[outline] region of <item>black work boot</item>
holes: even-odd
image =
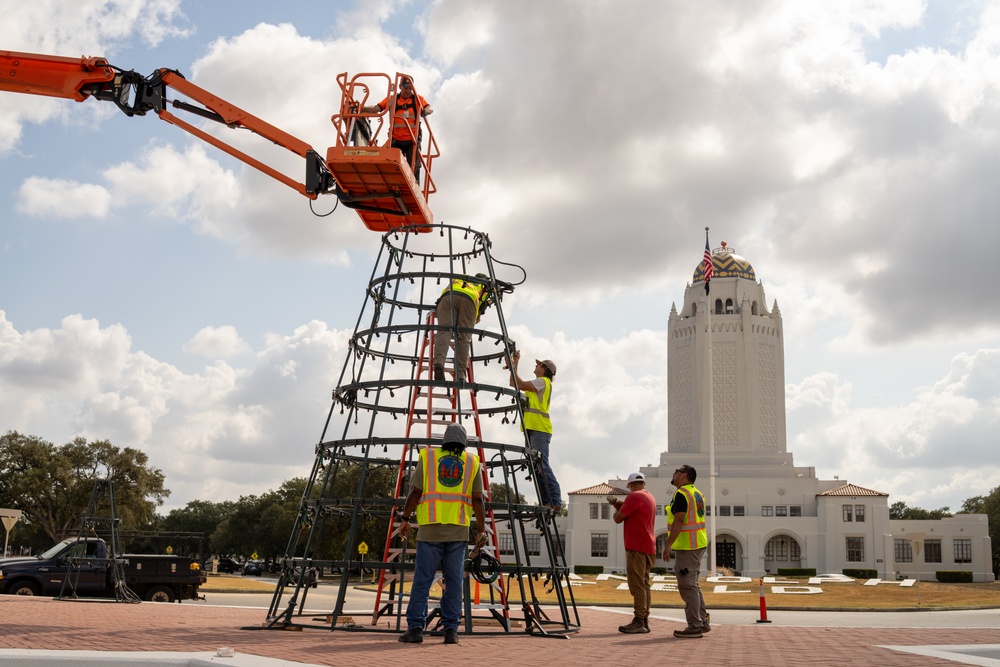
[[[645,626],[643,620],[635,616],[632,621],[627,625],[619,626],[618,631],[627,634],[640,634],[650,632]]]
[[[423,629],[419,627],[415,627],[413,628],[409,628],[406,632],[399,636],[398,641],[405,643],[421,643],[423,640],[422,635]]]
[[[443,365],[434,365],[434,380],[437,381],[442,382],[446,380],[445,371]]]
[[[459,644],[458,633],[457,629],[452,628],[450,629],[446,629],[444,635],[444,644]]]

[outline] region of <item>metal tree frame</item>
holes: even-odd
[[[554,510],[520,499],[529,494],[539,499],[544,477],[535,473],[537,459],[521,427],[523,415],[518,389],[509,386],[514,341],[509,337],[500,302],[515,286],[496,277],[497,265],[508,266],[492,257],[489,236],[471,229],[441,224],[428,228],[407,227],[385,233],[326,420],[282,565],[282,572],[267,614],[266,628],[318,628],[359,632],[400,632],[405,629],[405,586],[414,571],[415,542],[400,537],[398,524],[420,448],[439,445],[446,424],[462,422],[469,432],[469,449],[477,448],[482,462],[489,542],[483,550],[502,561],[496,581],[481,583],[471,576],[464,577],[462,633],[566,637],[580,626]],[[436,301],[454,277],[485,285],[492,305],[472,330],[436,324]],[[468,372],[450,371],[445,380],[433,380],[434,333],[447,328],[455,341],[459,333],[473,334]],[[335,608],[319,616],[303,611],[317,568],[337,574],[340,586]],[[345,609],[351,573],[370,569],[379,582],[375,609]],[[363,542],[386,535],[383,555],[367,559],[357,551]],[[490,499],[491,481],[506,490],[506,498]],[[434,631],[438,609],[432,603],[426,631]],[[336,553],[327,545],[347,533]],[[480,367],[490,381],[478,382],[473,375]],[[395,487],[386,493],[387,484],[394,479]]]

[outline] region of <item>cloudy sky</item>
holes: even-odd
[[[558,361],[552,460],[565,491],[586,487],[656,461],[666,446],[666,322],[702,256],[705,228],[751,261],[768,297],[784,314],[789,449],[797,462],[923,508],[951,507],[1000,485],[996,446],[1000,408],[1000,316],[992,261],[1000,244],[1000,2],[932,0],[530,2],[526,0],[329,2],[316,0],[221,2],[206,0],[77,0],[71,12],[58,0],[36,0],[6,8],[0,31],[2,49],[71,56],[102,55],[123,69],[169,68],[324,151],[335,140],[329,118],[339,101],[334,77],[342,71],[407,71],[437,111],[431,121],[442,152],[433,172],[440,191],[430,201],[436,220],[486,231],[498,258],[525,266],[529,280],[504,302],[505,318],[525,355]],[[306,199],[152,116],[129,119],[112,106],[2,93],[0,107],[0,426],[63,444],[76,435],[141,448],[166,475],[170,510],[193,499],[224,500],[277,487],[284,479],[307,474],[380,240],[347,209],[316,218]]]

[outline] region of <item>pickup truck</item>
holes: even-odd
[[[13,595],[118,598],[112,568],[115,561],[122,565],[119,580],[137,596],[146,601],[169,602],[202,598],[198,593],[198,587],[206,582],[206,576],[191,558],[163,555],[120,554],[114,561],[109,557],[106,544],[99,538],[71,538],[62,541],[39,556],[0,559],[0,592]]]

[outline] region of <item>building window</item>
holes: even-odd
[[[864,537],[846,537],[847,557],[847,562],[864,562]]]
[[[734,304],[733,299],[729,298],[731,299],[726,299],[726,305],[725,303],[726,310],[726,314],[733,314],[734,310]]]
[[[801,560],[801,550],[797,541],[786,535],[779,535],[768,541],[765,546],[765,559],[777,561],[796,561]]]
[[[843,522],[852,522],[853,518],[852,517],[853,505],[842,505],[843,517]]]
[[[785,517],[788,515],[787,510],[787,506],[775,506],[775,516],[781,517]]]
[[[589,503],[590,519],[594,520],[598,519],[599,507],[599,503]]]
[[[611,518],[611,514],[610,512],[611,506],[605,503],[600,505],[601,507],[601,519],[606,520]]]
[[[782,561],[788,561],[788,539],[783,536],[781,537],[773,538],[772,541],[775,542],[775,560]]]
[[[751,308],[752,315],[758,315],[758,305],[756,301],[752,302],[752,310]]]
[[[661,505],[657,505],[655,506],[656,508],[655,513],[657,516],[662,515],[664,514],[665,506]]]
[[[566,550],[565,535],[560,534],[557,542],[559,551],[558,555],[564,556],[566,554]],[[555,562],[555,558],[553,558],[551,562]]]
[[[591,533],[591,557],[596,558],[604,558],[608,557],[608,533]]]
[[[773,506],[761,506],[761,517],[773,517]]]
[[[789,515],[792,517],[802,517],[802,510],[801,506],[790,506],[790,511]]]
[[[712,506],[708,504],[706,504],[705,508],[706,516],[712,516]]]
[[[498,539],[499,553],[502,555],[514,555],[514,548],[513,535],[509,533],[498,533]]]
[[[912,547],[908,539],[894,539],[894,558],[896,563],[913,563]]]
[[[855,511],[855,522],[865,522],[865,505],[855,505],[854,509]]]
[[[715,304],[715,314],[723,314],[723,303],[721,299],[716,299]]]
[[[940,539],[930,539],[924,541],[924,563],[942,563],[942,547]]]
[[[527,555],[532,556],[539,556],[540,552],[541,536],[536,534],[530,534],[525,536],[525,542]]]
[[[745,516],[745,506],[733,506],[733,516],[741,517]]]
[[[954,541],[954,563],[972,563],[972,550],[971,539],[961,538],[956,538]]]
[[[720,506],[719,509],[719,515],[720,517],[725,516],[730,516],[731,514],[731,510],[730,506]]]

